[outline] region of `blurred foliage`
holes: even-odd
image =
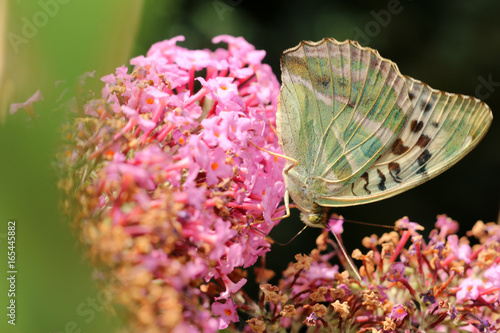
[[[5,61],[0,79],[11,87],[7,94],[0,94],[8,103],[23,102],[39,88],[45,100],[35,105],[36,120],[32,120],[23,109],[12,115],[6,114],[7,110],[3,109],[4,120],[0,127],[0,252],[2,256],[0,275],[0,303],[3,309],[0,324],[0,332],[90,332],[110,331],[120,323],[116,318],[110,319],[106,310],[99,301],[94,309],[92,303],[100,293],[91,277],[92,269],[82,256],[83,252],[71,230],[59,213],[54,157],[60,138],[60,126],[68,117],[68,112],[56,107],[69,98],[80,75],[88,71],[96,70],[99,77],[128,61],[141,15],[142,1],[123,1],[119,7],[114,2],[86,1],[44,1],[37,2],[8,1],[8,22],[3,22],[3,51],[0,61]],[[7,251],[6,232],[9,219],[17,221],[16,249],[18,274],[16,296],[17,314],[15,327],[7,324],[4,306],[8,305],[6,277]]]
[[[500,3],[494,0],[468,1],[464,0],[450,1],[343,1],[293,0],[278,2],[243,0],[145,1],[141,12],[141,2],[132,0],[100,2],[93,1],[67,1],[27,43],[21,45],[17,53],[8,47],[0,59],[6,63],[5,72],[15,87],[8,102],[23,102],[40,87],[45,97],[40,118],[35,121],[29,120],[23,111],[6,117],[0,128],[0,229],[11,219],[18,221],[18,325],[14,328],[2,321],[0,327],[1,332],[65,332],[67,322],[75,321],[83,332],[102,332],[119,324],[115,321],[107,321],[103,312],[96,312],[97,319],[88,322],[75,311],[80,304],[97,293],[91,278],[91,270],[82,258],[75,239],[59,216],[57,203],[56,178],[51,165],[59,138],[58,130],[67,115],[62,112],[53,112],[54,102],[67,88],[71,89],[79,74],[97,69],[98,78],[127,62],[130,57],[145,53],[152,43],[181,34],[187,36],[183,46],[191,48],[216,48],[210,43],[213,36],[220,34],[240,35],[267,53],[266,59],[279,77],[279,60],[281,52],[303,40],[317,41],[324,37],[359,39],[362,45],[373,47],[383,56],[396,62],[402,72],[442,90],[482,97],[490,106],[496,118],[500,109],[500,67],[498,63],[500,39]],[[434,222],[437,214],[445,213],[460,222],[462,235],[476,220],[493,221],[498,217],[500,186],[500,126],[495,118],[489,133],[476,149],[455,166],[437,178],[410,191],[384,201],[364,206],[333,210],[348,219],[389,225],[406,214],[413,221],[429,226]],[[309,252],[318,233],[315,229],[307,231],[286,247],[275,247],[268,257],[268,265],[280,271],[296,252]],[[31,18],[41,10],[40,4],[10,1],[8,31],[21,31],[23,17]],[[382,234],[383,230],[345,223],[345,238],[349,251],[360,245],[361,237],[374,233]],[[284,243],[303,226],[297,218],[284,221],[273,231],[273,237]],[[1,272],[0,292],[3,305],[6,301],[6,282]],[[4,239],[0,238],[2,251],[6,251]],[[63,86],[53,84],[59,80],[64,80]],[[483,83],[493,81],[489,88]]]

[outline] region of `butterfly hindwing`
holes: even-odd
[[[406,76],[406,84],[413,109],[408,114],[408,120],[397,136],[394,142],[362,176],[354,181],[351,186],[329,198],[323,198],[320,204],[328,206],[328,202],[335,203],[335,206],[352,205],[377,201],[397,194],[414,187],[440,174],[452,166],[478,144],[487,131],[492,120],[491,110],[485,103],[473,97],[456,94],[451,94],[433,89],[424,83]]]

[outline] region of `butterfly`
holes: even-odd
[[[303,41],[297,46],[284,51],[281,60],[282,83],[277,114],[277,131],[279,142],[287,161],[283,173],[286,187],[285,204],[289,216],[289,195],[300,210],[302,222],[311,227],[326,227],[327,207],[351,206],[368,203],[388,198],[421,184],[450,168],[476,146],[485,135],[492,121],[492,112],[485,103],[474,97],[449,93],[434,89],[420,81],[401,74],[396,64],[384,58],[374,49],[360,46],[357,42],[349,40],[339,42],[331,37],[317,42]]]

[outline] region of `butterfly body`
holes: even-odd
[[[321,182],[315,181],[310,177],[302,177],[307,172],[298,166],[297,167],[284,174],[285,185],[288,191],[291,195],[294,203],[301,212],[301,218],[304,223],[315,226],[326,224],[326,208],[318,203],[319,199],[316,193],[321,193],[325,191],[324,184],[321,184]]]
[[[290,158],[284,170],[285,185],[296,206],[302,211],[301,218],[307,225],[324,228],[326,221],[326,207],[358,205],[388,198],[418,185],[448,169],[473,148],[485,134],[492,120],[491,111],[486,104],[473,97],[447,93],[433,89],[424,83],[401,74],[397,66],[392,61],[382,58],[376,50],[362,47],[356,42],[350,41],[339,42],[333,39],[324,39],[316,43],[304,42],[284,52],[281,60],[282,82],[277,119],[277,130],[283,153]]]

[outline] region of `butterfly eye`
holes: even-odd
[[[310,214],[308,217],[309,222],[313,225],[318,226],[321,224],[323,224],[323,220],[324,220],[323,216],[318,214]]]

